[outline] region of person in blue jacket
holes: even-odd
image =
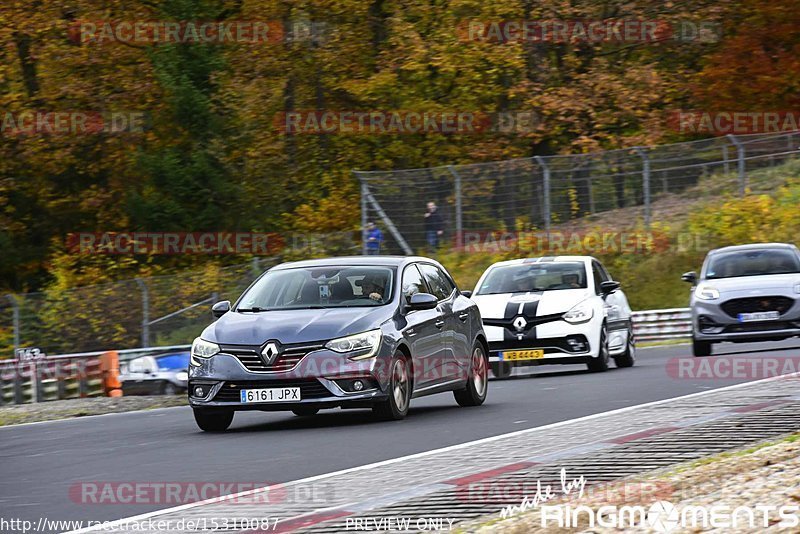
[[[374,222],[368,222],[366,228],[366,250],[368,255],[379,255],[383,239],[381,230],[376,226]]]

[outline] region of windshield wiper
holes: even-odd
[[[269,311],[269,309],[256,306],[249,308],[237,308],[236,311],[239,312],[262,312]]]

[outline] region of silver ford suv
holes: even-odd
[[[800,336],[800,251],[794,244],[764,243],[725,247],[710,251],[705,259],[699,278],[695,272],[686,272],[681,279],[692,284],[690,303],[692,318],[693,356],[711,355],[712,345],[719,342],[746,342],[784,339],[793,336]]]

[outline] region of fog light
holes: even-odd
[[[193,395],[196,397],[200,397],[202,398],[207,396],[208,391],[202,386],[196,386],[193,390]]]
[[[582,352],[587,350],[585,338],[581,337],[570,337],[566,339],[571,351],[576,352]]]
[[[364,385],[362,381],[360,380],[355,380],[352,387],[354,391],[360,391],[364,389]]]

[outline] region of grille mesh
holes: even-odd
[[[765,296],[761,297],[753,297],[733,299],[721,304],[722,310],[733,318],[737,318],[739,313],[747,313],[771,311],[777,311],[782,315],[791,308],[794,303],[792,298],[780,296]]]

